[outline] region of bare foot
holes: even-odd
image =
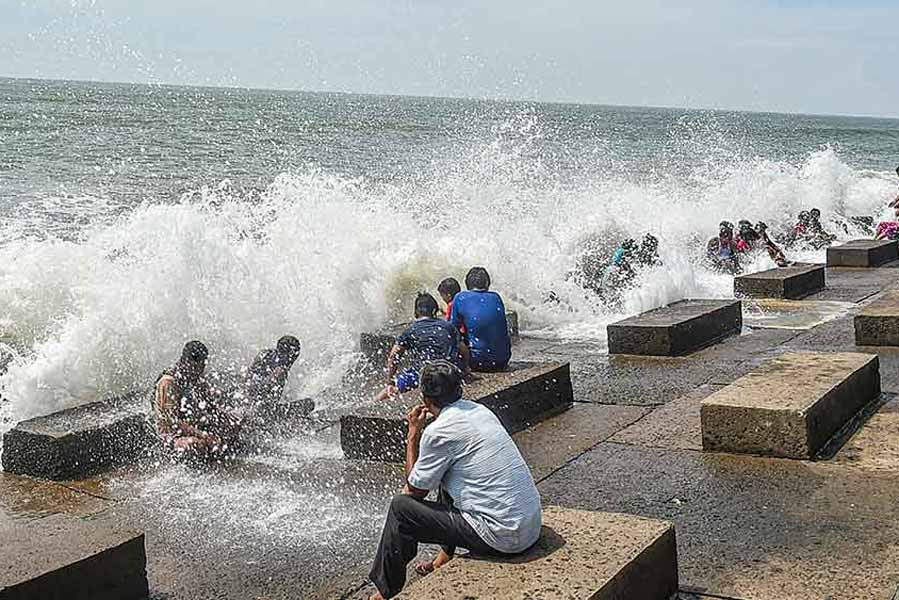
[[[422,576],[426,576],[447,563],[453,559],[453,556],[448,554],[441,548],[436,558],[432,561],[419,563],[415,568],[416,573]]]

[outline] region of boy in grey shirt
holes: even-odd
[[[403,493],[393,498],[370,575],[379,592],[371,600],[389,599],[401,591],[405,583],[407,564],[417,555],[419,543],[441,544],[442,550],[435,561],[418,566],[420,572],[427,573],[451,560],[458,545],[480,555],[505,555],[521,553],[531,547],[539,538],[541,526],[540,499],[530,471],[513,441],[493,413],[481,405],[461,399],[461,375],[456,367],[446,360],[426,364],[421,373],[422,404],[413,408],[408,415],[409,427],[406,456],[406,484]],[[424,500],[430,490],[439,490],[437,502]],[[427,413],[435,416],[426,430]]]

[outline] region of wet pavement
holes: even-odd
[[[839,314],[799,329],[744,329],[743,334],[682,358],[609,357],[600,344],[564,343],[523,338],[514,349],[520,360],[570,360],[576,405],[563,414],[514,436],[535,474],[545,503],[575,508],[625,512],[673,521],[677,528],[682,600],[732,599],[741,600],[891,600],[899,585],[899,411],[894,394],[899,392],[899,349],[855,347],[852,317],[861,305],[831,305]],[[341,456],[336,418],[377,387],[369,375],[331,402],[305,429],[211,472],[149,460],[78,482],[51,483],[0,473],[0,521],[22,523],[60,513],[146,532],[151,598],[162,599],[361,598],[371,591],[364,584],[388,502],[403,482],[400,466],[348,461]],[[874,352],[880,357],[884,396],[865,419],[855,425],[826,460],[807,461],[702,453],[699,425],[699,401],[772,357],[796,350]],[[867,303],[896,277],[891,268],[828,271],[831,288],[809,300]]]

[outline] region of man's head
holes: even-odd
[[[179,370],[185,375],[192,378],[197,378],[202,374],[205,369],[207,359],[209,354],[208,349],[201,341],[193,340],[184,345],[179,363]]]
[[[461,287],[458,281],[452,276],[441,281],[438,286],[438,291],[445,303],[451,302],[457,294],[461,291]]]
[[[810,218],[810,213],[807,211],[801,211],[798,216],[798,218],[799,222],[805,224],[809,222]]]
[[[438,308],[437,302],[431,294],[427,293],[419,293],[415,301],[414,309],[415,317],[416,319],[423,318],[432,318],[436,315]]]
[[[821,215],[821,211],[816,208],[814,208],[809,211],[809,216],[812,221],[817,221],[819,220]]]
[[[489,274],[485,268],[481,267],[472,267],[466,275],[465,282],[466,288],[469,290],[478,290],[485,291],[489,289],[491,281]]]
[[[420,373],[420,390],[426,405],[430,408],[442,409],[460,399],[462,394],[461,384],[462,380],[461,374],[458,368],[447,360],[439,360],[425,364]]]
[[[296,337],[289,335],[285,335],[278,340],[276,347],[276,351],[282,364],[293,364],[299,356],[301,352],[301,343]]]
[[[642,249],[648,251],[652,252],[658,249],[659,243],[658,239],[654,235],[647,233],[644,237],[642,243]]]

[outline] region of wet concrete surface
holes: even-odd
[[[682,588],[733,598],[760,599],[889,599],[899,581],[899,548],[896,543],[899,525],[892,517],[899,494],[892,477],[815,463],[654,449],[605,442],[539,484],[544,502],[591,510],[622,511],[676,522]]]
[[[698,402],[774,356],[795,350],[871,352],[879,356],[884,391],[899,392],[899,348],[856,348],[852,323],[858,304],[836,319],[806,330],[754,329],[683,358],[609,358],[602,342],[562,342],[524,337],[514,345],[516,360],[570,360],[576,404],[570,411],[514,436],[539,480],[544,502],[585,509],[626,512],[677,523],[682,600],[891,599],[899,583],[899,523],[895,519],[899,490],[899,409],[891,399],[861,423],[829,460],[810,462],[698,452]],[[349,378],[346,386],[328,396],[305,430],[263,446],[234,463],[209,471],[151,461],[75,482],[48,483],[0,473],[0,519],[31,520],[62,513],[145,531],[151,596],[158,600],[223,598],[362,598],[371,592],[365,581],[389,499],[403,483],[400,466],[343,460],[335,421],[350,408],[369,399],[385,381],[376,369]],[[829,271],[829,282],[845,297],[873,299],[898,274],[893,268]]]

